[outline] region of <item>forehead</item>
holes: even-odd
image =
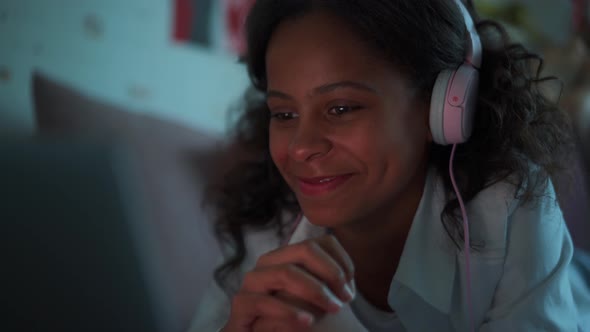
[[[314,12],[299,18],[288,20],[280,24],[275,31],[269,43],[266,55],[266,66],[269,85],[275,83],[280,84],[281,80],[304,76],[327,80],[339,80],[388,75],[398,75],[398,71],[375,49],[346,21],[324,12]]]

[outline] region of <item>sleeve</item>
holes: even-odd
[[[209,286],[204,294],[196,311],[196,313],[187,332],[217,332],[221,330],[229,318],[231,305],[231,301],[226,293],[217,285],[215,281],[211,281]]]
[[[497,286],[493,302],[479,331],[486,332],[535,331],[578,331],[577,312],[570,284],[569,267],[573,252],[573,244],[560,210],[552,184],[549,182],[543,196],[534,202],[518,206],[509,217],[507,233],[507,248],[503,274]]]

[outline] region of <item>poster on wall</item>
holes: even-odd
[[[236,55],[240,55],[244,53],[246,49],[244,30],[246,18],[255,0],[174,0],[174,20],[173,37],[174,41],[222,51]]]
[[[174,29],[173,36],[175,41],[179,42],[192,43],[207,47],[210,46],[210,30],[211,6],[215,0],[174,0],[174,20],[173,18]]]
[[[246,51],[245,28],[245,22],[248,14],[251,8],[254,4],[255,0],[224,0],[224,18],[226,29],[225,29],[228,40],[228,44],[229,50],[235,54],[242,54]]]

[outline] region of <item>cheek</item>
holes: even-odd
[[[404,118],[399,116],[392,116],[379,123],[372,132],[372,140],[365,142],[366,147],[373,156],[374,161],[387,164],[387,168],[412,168],[418,161],[423,152],[428,133],[427,129],[422,121],[417,121],[417,116],[412,116]]]
[[[279,170],[282,170],[287,161],[288,158],[289,140],[285,133],[275,129],[271,128],[269,131],[269,148],[272,160],[275,164]]]
[[[408,104],[396,112],[392,112],[388,118],[383,123],[389,140],[401,150],[419,150],[428,140],[429,131],[428,124],[428,110],[422,108],[418,105]]]

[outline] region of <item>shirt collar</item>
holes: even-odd
[[[395,292],[398,288],[393,285],[397,282],[409,288],[424,300],[441,312],[446,314],[450,312],[455,275],[456,251],[454,244],[447,234],[441,221],[441,214],[446,201],[442,183],[440,182],[435,170],[431,169],[428,173],[427,179],[421,200],[408,235],[388,296],[388,301],[395,309]]]

